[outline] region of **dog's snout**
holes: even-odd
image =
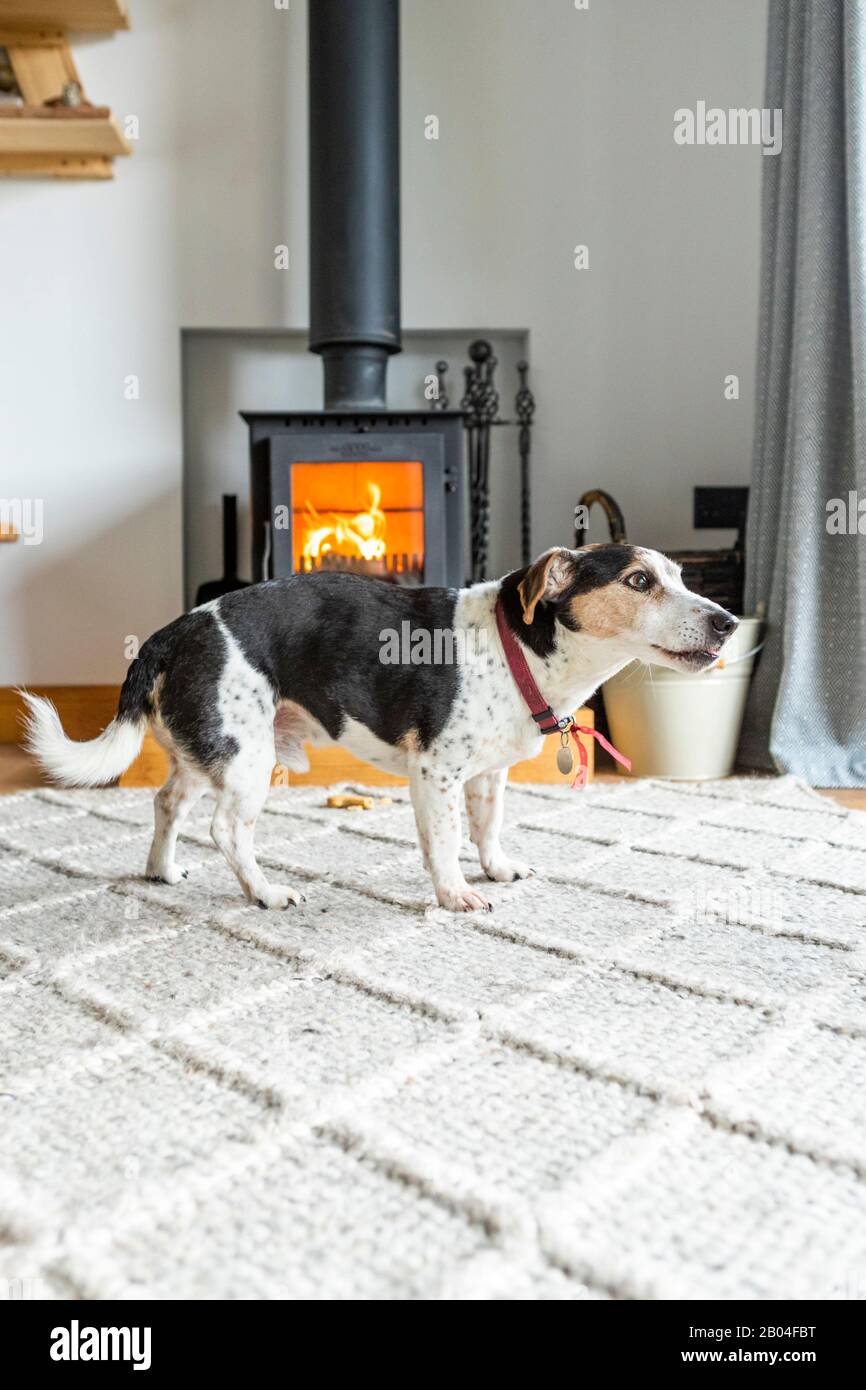
[[[711,614],[709,620],[711,632],[716,636],[726,639],[731,636],[738,626],[737,619],[729,613],[722,610]]]

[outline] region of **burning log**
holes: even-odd
[[[350,572],[410,585],[421,585],[424,579],[422,558],[415,554],[393,554],[370,560],[354,555],[345,555],[335,551],[325,551],[318,555],[298,555],[295,566],[299,573],[340,572]]]

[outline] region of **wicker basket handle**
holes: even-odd
[[[626,531],[624,515],[618,503],[609,493],[600,489],[593,489],[583,494],[575,510],[575,548],[581,548],[586,542],[587,530],[577,523],[583,519],[582,508],[589,510],[596,502],[603,508],[608,520],[611,542],[615,544],[626,543]]]

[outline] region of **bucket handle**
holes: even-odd
[[[575,545],[578,549],[586,545],[587,528],[581,525],[584,515],[584,511],[588,511],[597,502],[605,512],[608,521],[611,543],[622,544],[626,542],[626,529],[624,516],[619,505],[611,495],[602,489],[592,489],[583,494],[575,508]]]

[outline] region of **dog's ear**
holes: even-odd
[[[542,601],[555,599],[562,593],[573,576],[574,566],[574,553],[562,547],[555,547],[543,554],[531,564],[517,587],[523,611],[523,622],[529,626],[533,621],[537,604]]]

